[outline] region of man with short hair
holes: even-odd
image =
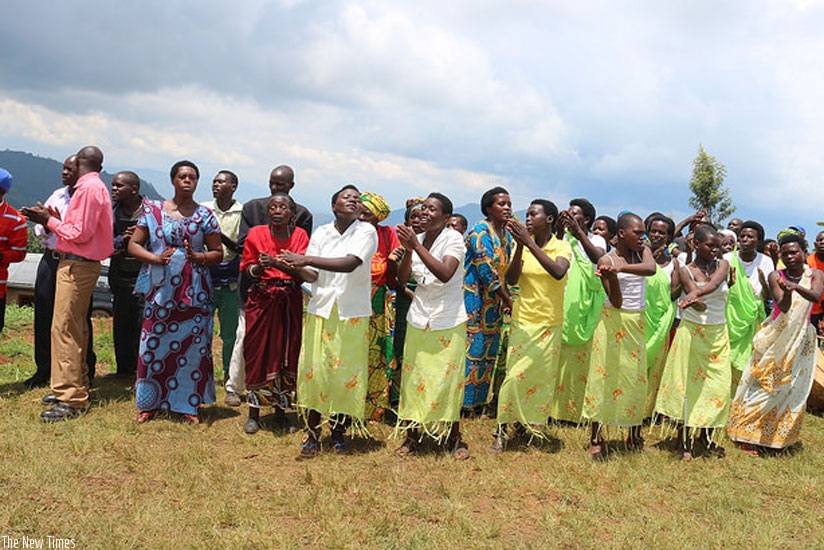
[[[245,305],[248,289],[251,283],[246,275],[241,273],[239,292],[239,302],[240,312],[234,348],[231,357],[229,371],[229,377],[226,383],[226,394],[225,403],[230,406],[239,406],[241,402],[240,396],[245,392],[245,362],[243,356],[243,342],[245,334]],[[241,248],[251,227],[268,224],[269,220],[268,210],[270,197],[264,197],[249,201],[243,205],[238,243]],[[269,183],[271,195],[278,191],[289,194],[295,185],[293,168],[285,165],[279,165],[270,172]],[[302,205],[295,203],[295,225],[302,228],[311,236],[313,221],[313,217],[310,211]]]
[[[731,218],[728,222],[726,229],[732,231],[738,236],[741,230],[743,222],[740,218]]]
[[[95,146],[86,146],[76,154],[78,180],[74,194],[62,221],[54,209],[48,209],[41,205],[23,209],[23,215],[36,223],[41,223],[57,235],[56,249],[60,255],[56,281],[55,304],[52,326],[52,362],[51,380],[52,394],[46,397],[53,407],[40,413],[43,422],[57,422],[77,417],[86,412],[89,404],[89,381],[85,355],[89,337],[87,322],[88,305],[100,271],[100,261],[110,256],[113,251],[111,234],[113,225],[112,206],[108,188],[99,176],[103,161],[103,152]]]
[[[136,374],[144,302],[142,296],[134,293],[134,287],[142,264],[127,252],[128,243],[143,209],[143,198],[140,194],[140,178],[134,171],[121,171],[114,175],[111,182],[111,197],[113,204],[113,242],[114,252],[111,258],[108,274],[109,285],[113,296],[113,311],[112,328],[116,365],[116,371],[106,376],[134,378]]]
[[[55,249],[58,236],[40,224],[35,224],[34,229],[35,235],[43,239],[42,244],[44,251],[38,265],[34,291],[34,358],[36,370],[32,376],[23,382],[30,389],[49,385],[51,374],[51,331],[55,299],[56,274],[59,262],[59,255]],[[63,162],[61,174],[62,186],[53,192],[44,203],[45,208],[55,209],[63,219],[77,182],[77,174],[76,155],[72,154]],[[89,342],[86,353],[86,362],[89,374],[90,384],[95,374],[96,356],[93,350],[93,333],[91,319],[91,300],[87,322],[89,334]]]
[[[4,329],[5,318],[6,290],[9,264],[22,261],[25,257],[28,237],[27,223],[16,209],[9,205],[5,198],[6,193],[10,190],[14,177],[6,170],[0,167],[0,331]]]
[[[238,246],[238,241],[243,205],[233,197],[239,183],[237,175],[229,170],[220,170],[213,179],[212,188],[214,200],[205,202],[205,206],[213,210],[221,230],[221,239],[223,250],[223,260],[219,265],[209,266],[213,288],[213,310],[217,312],[222,343],[222,361],[224,380],[228,380],[230,359],[235,342],[239,316],[238,289],[239,272],[242,249]]]

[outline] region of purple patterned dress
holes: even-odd
[[[157,254],[170,247],[176,249],[167,265],[143,265],[135,290],[145,295],[146,299],[139,349],[136,390],[136,406],[140,411],[167,410],[183,414],[197,415],[201,405],[215,402],[215,389],[212,356],[212,334],[213,326],[211,281],[208,268],[188,261],[185,257],[184,240],[188,241],[195,252],[204,252],[204,235],[220,232],[218,223],[211,210],[199,205],[193,215],[185,219],[171,218],[165,213],[162,202],[146,201],[138,226],[146,228],[149,234],[146,246]]]

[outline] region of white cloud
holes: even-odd
[[[257,0],[232,4],[162,0],[122,4],[84,0],[90,33],[76,38],[63,22],[72,14],[69,5],[46,10],[23,0],[10,0],[7,9],[19,14],[15,26],[0,20],[0,28],[15,45],[15,56],[0,57],[0,135],[6,147],[32,142],[57,159],[87,142],[100,143],[111,165],[163,169],[184,155],[199,163],[205,173],[229,166],[254,185],[249,195],[263,194],[270,167],[284,162],[296,166],[299,184],[325,196],[346,180],[375,187],[397,205],[407,196],[440,187],[458,204],[475,201],[484,188],[503,182],[519,202],[540,194],[555,199],[589,194],[595,203],[636,209],[685,210],[690,163],[700,142],[729,167],[728,184],[740,209],[757,211],[769,195],[776,216],[792,208],[812,209],[824,199],[818,175],[822,173],[824,70],[819,62],[824,2],[808,0],[751,2],[636,3],[497,1],[389,3],[372,0]],[[82,41],[106,32],[128,19],[137,41],[112,40],[103,49]],[[807,199],[796,206],[790,188]],[[91,51],[91,62],[73,52]]]

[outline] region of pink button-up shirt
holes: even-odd
[[[110,256],[113,252],[112,232],[113,224],[112,207],[109,190],[96,171],[83,175],[78,181],[62,221],[52,216],[46,226],[57,235],[56,251],[73,254],[92,260],[102,260]]]

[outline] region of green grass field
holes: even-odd
[[[48,390],[25,390],[22,381],[32,373],[32,310],[8,307],[6,329],[0,340],[0,538],[0,546],[29,536],[49,544],[48,536],[72,540],[77,548],[283,548],[299,546],[330,548],[600,548],[745,548],[824,548],[824,418],[808,414],[802,433],[802,444],[779,457],[752,459],[727,441],[728,457],[677,462],[671,442],[662,439],[658,429],[644,429],[648,450],[635,455],[616,450],[605,463],[595,463],[586,456],[587,431],[573,427],[556,428],[556,439],[537,447],[515,446],[498,458],[487,454],[495,421],[473,419],[462,426],[474,457],[459,463],[432,448],[415,457],[396,459],[391,450],[400,443],[389,438],[391,427],[376,426],[373,440],[355,442],[350,457],[325,452],[312,461],[296,461],[301,435],[264,430],[251,437],[241,431],[248,411],[223,407],[223,391],[218,388],[218,403],[203,410],[201,426],[186,425],[168,418],[137,426],[132,395],[126,383],[100,379],[92,392],[92,408],[85,418],[52,425],[40,423],[41,398]],[[96,346],[101,374],[113,369],[109,321],[95,320]]]

